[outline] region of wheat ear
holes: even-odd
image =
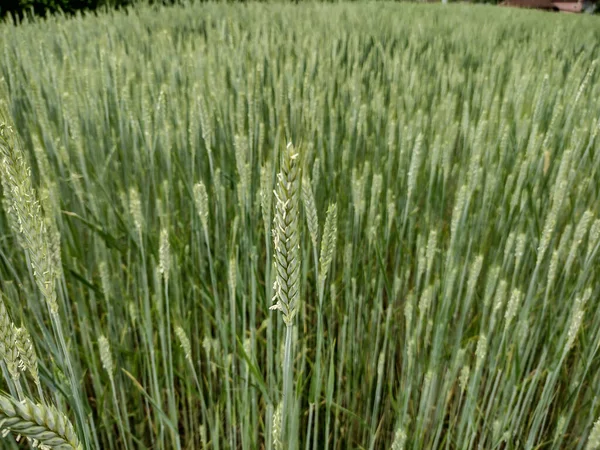
[[[58,272],[48,236],[46,223],[43,217],[42,209],[32,185],[30,177],[30,171],[13,130],[8,126],[0,123],[0,172],[4,193],[7,199],[8,213],[12,225],[21,245],[28,251],[36,283],[44,297],[52,313],[56,314],[58,310],[57,298],[55,284]]]
[[[297,160],[298,156],[290,142],[284,153],[275,193],[276,201],[276,208],[274,220],[273,236],[275,251],[274,257],[276,273],[274,287],[274,305],[270,308],[282,311],[284,321],[287,326],[291,326],[298,308],[300,272],[299,223],[300,172]]]
[[[12,379],[16,382],[19,378],[20,373],[19,368],[19,352],[16,345],[15,328],[9,316],[3,301],[0,296],[0,358],[4,359],[7,369]]]
[[[26,437],[42,445],[55,449],[72,449],[81,450],[82,447],[75,433],[72,425],[66,417],[53,407],[36,404],[27,399],[20,401],[0,394],[0,425],[3,429]]]

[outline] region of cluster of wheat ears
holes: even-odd
[[[199,4],[191,2],[174,7],[140,6],[122,11],[0,24],[0,343],[2,448],[149,449],[423,450],[600,449],[600,74],[597,18],[550,15],[481,6],[376,3],[330,4]]]

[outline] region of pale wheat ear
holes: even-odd
[[[275,192],[275,215],[273,223],[273,232],[275,269],[274,298],[275,304],[270,308],[282,311],[284,322],[290,327],[298,310],[300,277],[299,218],[300,183],[300,172],[297,160],[298,155],[292,145],[288,144],[282,158],[281,167],[277,179],[277,186]]]
[[[43,445],[49,448],[81,450],[82,447],[75,433],[72,425],[66,417],[53,407],[37,404],[28,399],[19,401],[0,394],[0,426],[3,432],[11,432],[26,437],[38,445]]]

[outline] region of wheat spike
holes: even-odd
[[[291,326],[298,307],[300,276],[299,219],[300,172],[297,159],[298,155],[290,142],[285,150],[275,193],[276,203],[273,232],[273,236],[275,251],[274,257],[276,274],[274,286],[274,298],[275,304],[270,308],[281,310],[286,325]]]
[[[13,380],[18,380],[20,375],[19,368],[19,352],[16,345],[15,328],[11,321],[3,301],[0,297],[0,356],[4,359],[7,368]]]
[[[111,378],[113,376],[114,368],[112,357],[110,349],[110,344],[105,336],[101,335],[98,341],[100,352],[100,356],[102,365]]]
[[[53,314],[59,312],[56,297],[55,282],[59,271],[56,254],[52,249],[40,203],[31,183],[30,172],[23,153],[13,130],[4,124],[0,124],[0,175],[8,209],[7,214],[11,217],[10,222],[21,246],[28,252],[36,283]]]
[[[15,343],[18,351],[20,362],[20,366],[22,370],[28,370],[35,384],[39,386],[40,384],[37,355],[33,346],[30,334],[24,327],[15,329]]]
[[[321,244],[321,248],[319,264],[320,268],[319,279],[319,283],[322,287],[327,277],[335,251],[337,238],[337,208],[336,204],[333,204],[328,207],[324,230],[323,237]]]
[[[183,349],[185,357],[192,364],[192,355],[191,344],[185,332],[181,326],[177,326],[175,329],[175,333],[180,341],[181,348]]]
[[[72,425],[66,417],[53,407],[36,404],[27,398],[21,401],[0,394],[0,421],[2,429],[24,436],[50,448],[57,449],[73,449],[80,450],[82,447],[75,433]]]
[[[282,448],[282,414],[283,403],[284,402],[280,401],[273,415],[272,424],[273,448],[277,450],[283,449]]]
[[[159,257],[159,271],[163,276],[165,280],[169,280],[169,275],[171,263],[170,245],[169,238],[169,234],[167,229],[163,228],[160,234]]]
[[[260,191],[261,209],[265,230],[269,229],[271,222],[272,196],[272,174],[271,163],[267,162],[264,166],[261,167],[260,180]]]
[[[318,217],[311,183],[308,178],[304,178],[302,182],[302,200],[306,216],[310,236],[314,247],[316,248],[318,244],[319,232]]]
[[[208,197],[206,188],[203,182],[198,182],[194,187],[194,196],[195,202],[200,219],[203,227],[206,232],[208,232],[208,220],[209,216],[208,203]]]
[[[142,234],[144,224],[144,220],[141,201],[139,193],[136,188],[131,188],[129,198],[129,205],[130,213],[133,219],[134,225],[139,236],[143,235]]]

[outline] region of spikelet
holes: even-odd
[[[433,266],[435,255],[437,251],[437,232],[434,230],[432,230],[429,235],[426,248],[426,266],[427,264],[426,273],[430,274]]]
[[[508,284],[506,280],[501,280],[495,294],[493,303],[492,307],[492,311],[491,324],[495,320],[495,316],[497,312],[504,306],[504,302],[506,294],[508,288]]]
[[[283,417],[282,413],[283,403],[284,402],[280,401],[273,415],[272,422],[272,432],[273,448],[276,450],[283,450],[282,435],[282,423]]]
[[[319,236],[319,225],[317,212],[311,183],[308,178],[304,178],[302,182],[302,199],[307,222],[309,232],[314,248],[317,248]]]
[[[291,326],[298,310],[300,278],[299,217],[300,183],[300,173],[297,159],[298,155],[290,142],[285,150],[278,179],[277,188],[275,192],[276,204],[273,230],[275,271],[274,294],[273,299],[276,303],[270,308],[281,310],[286,326]]]
[[[481,335],[478,340],[475,353],[476,359],[476,371],[480,370],[485,360],[487,353],[487,338],[485,335]]]
[[[32,343],[31,337],[28,332],[24,327],[15,329],[16,346],[19,354],[20,364],[20,368],[29,372],[35,384],[39,386],[40,384],[38,365],[38,358]]]
[[[536,265],[539,265],[542,261],[549,244],[557,222],[559,212],[567,191],[567,177],[573,151],[568,150],[564,152],[558,172],[552,195],[552,206],[545,219],[541,238],[538,247],[538,252]]]
[[[66,417],[53,407],[36,404],[27,398],[21,401],[0,394],[0,423],[2,429],[26,437],[50,448],[59,449],[67,448],[77,450],[81,450],[82,447],[75,433],[72,425]]]
[[[209,214],[208,201],[208,197],[205,184],[201,181],[195,185],[193,190],[195,203],[201,222],[205,232],[208,232],[208,222]]]
[[[466,389],[469,381],[470,375],[470,369],[469,365],[464,365],[461,370],[459,377],[459,386],[463,394]]]
[[[239,178],[239,181],[237,185],[238,193],[238,201],[242,210],[245,210],[248,200],[251,173],[250,171],[250,167],[247,161],[249,152],[248,145],[248,140],[246,136],[236,135],[234,141],[236,166]]]
[[[20,375],[19,366],[19,352],[15,343],[16,339],[15,332],[15,328],[9,316],[3,301],[0,297],[0,357],[3,358],[7,369],[11,377],[14,381],[18,380]]]
[[[484,298],[484,311],[488,311],[492,297],[496,288],[500,272],[500,266],[494,266],[488,273],[485,289]]]
[[[586,255],[586,259],[590,257],[594,248],[600,241],[600,219],[596,219],[592,225],[590,229],[588,241],[588,247]]]
[[[467,296],[472,296],[483,265],[483,256],[479,254],[473,263],[472,263],[467,284]]]
[[[415,141],[410,164],[408,174],[407,201],[407,208],[409,207],[409,203],[412,197],[412,193],[415,191],[418,174],[421,164],[423,154],[422,150],[423,136],[420,132]]]
[[[405,430],[400,426],[399,426],[396,431],[394,437],[394,439],[392,445],[391,450],[404,450],[405,448],[406,441],[407,437]]]
[[[183,349],[185,358],[192,364],[192,357],[191,344],[185,332],[181,326],[177,326],[175,329],[175,333],[180,341],[181,348]]]
[[[367,216],[367,226],[371,228],[375,226],[377,211],[380,205],[379,200],[382,189],[383,183],[383,178],[381,174],[374,174],[373,179],[371,185],[371,194]]]
[[[315,158],[314,163],[313,161],[312,176],[312,180],[315,186],[319,186],[320,175],[321,171],[320,162],[319,158]]]
[[[236,302],[235,301],[237,282],[237,260],[236,255],[237,251],[235,249],[231,258],[230,256],[228,267],[228,284],[230,296],[232,303]]]
[[[114,371],[114,367],[109,343],[107,339],[104,335],[101,335],[98,341],[100,352],[100,356],[103,368],[105,369],[111,378],[112,378]]]
[[[462,216],[464,207],[466,202],[467,193],[467,189],[466,185],[463,185],[457,194],[456,199],[454,206],[453,211],[451,222],[451,245],[455,242],[459,224]]]
[[[321,247],[319,263],[320,268],[319,275],[319,283],[322,287],[327,277],[336,248],[337,236],[337,208],[336,204],[331,204],[328,208]]]
[[[273,194],[272,185],[272,170],[270,162],[268,162],[263,166],[261,167],[260,180],[260,197],[261,209],[265,230],[268,230],[271,225],[272,201]]]
[[[206,108],[203,101],[199,99],[198,103],[198,107],[202,132],[202,137],[208,152],[210,152],[213,133],[213,128],[209,121],[208,117],[210,117],[206,110]]]
[[[522,293],[518,289],[514,289],[509,300],[505,314],[505,326],[504,331],[506,332],[510,326],[511,323],[515,316],[516,316],[518,307],[523,297]]]
[[[163,228],[160,233],[159,256],[159,271],[163,276],[165,280],[168,280],[170,271],[171,261],[170,246],[168,230],[165,228]]]
[[[600,418],[598,418],[593,427],[589,435],[587,443],[585,450],[600,450]]]
[[[133,220],[134,225],[139,236],[141,237],[144,226],[144,221],[142,209],[141,201],[139,193],[136,188],[131,188],[129,195],[129,208],[131,216]]]
[[[525,253],[526,240],[526,236],[524,233],[520,233],[516,238],[515,257],[515,270],[518,270],[522,261],[522,259]]]
[[[98,268],[100,276],[101,283],[104,295],[108,299],[111,295],[112,290],[111,288],[110,277],[108,267],[105,261],[101,261]]]
[[[570,267],[576,257],[577,251],[585,236],[586,235],[594,217],[592,211],[586,210],[575,229],[573,240],[565,266]]]
[[[567,335],[567,341],[565,345],[565,353],[569,351],[571,348],[579,331],[583,319],[584,311],[584,307],[587,302],[591,296],[592,292],[590,288],[587,288],[582,297],[577,297],[575,301]]]

